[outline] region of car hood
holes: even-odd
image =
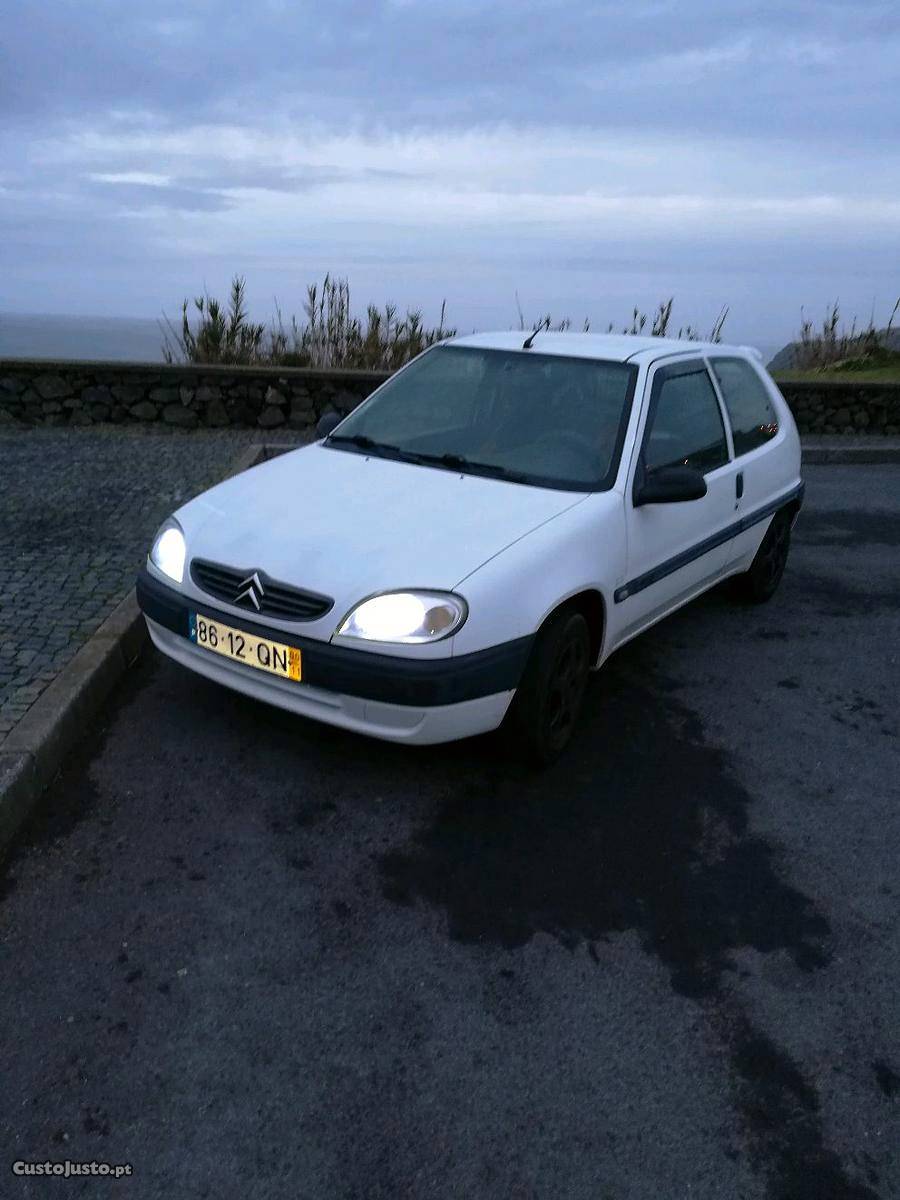
[[[238,568],[261,569],[280,581],[334,597],[337,608],[351,605],[377,591],[409,587],[450,589],[494,555],[541,524],[586,499],[584,494],[534,487],[326,448],[318,443],[281,456],[221,483],[183,507],[177,514],[185,533],[189,558],[201,557]]]

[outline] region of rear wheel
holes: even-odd
[[[790,547],[791,527],[791,515],[784,510],[775,515],[748,571],[736,577],[735,586],[739,597],[749,603],[762,603],[768,601],[776,591],[784,572]]]
[[[557,759],[570,740],[582,706],[590,665],[590,636],[587,622],[582,613],[569,609],[550,618],[538,635],[510,713],[510,726],[530,760],[538,766],[546,766]]]

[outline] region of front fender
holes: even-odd
[[[606,612],[611,607],[613,594],[626,569],[626,540],[623,499],[617,492],[598,493],[527,534],[460,581],[453,589],[465,598],[469,606],[469,619],[454,639],[454,655],[467,653],[535,633],[554,609],[574,595],[591,589],[600,593]]]

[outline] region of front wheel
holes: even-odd
[[[580,612],[568,610],[550,618],[538,635],[510,712],[510,726],[530,760],[537,766],[547,766],[558,758],[569,742],[582,706],[590,665],[590,636],[587,622]]]
[[[786,566],[790,546],[791,530],[791,515],[784,510],[775,515],[748,571],[736,577],[735,586],[739,598],[749,603],[763,603],[769,600],[775,592],[780,582]]]

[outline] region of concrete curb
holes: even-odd
[[[0,745],[0,855],[4,851],[55,776],[63,760],[104,705],[112,689],[139,657],[149,639],[144,621],[132,589],[45,690]],[[225,477],[231,477],[265,459],[265,447],[256,443],[240,454]]]
[[[144,624],[132,591],[118,606],[41,695],[0,745],[0,848],[10,840],[56,772],[65,755],[77,743],[85,724],[95,716],[115,684],[139,655],[146,636]]]

